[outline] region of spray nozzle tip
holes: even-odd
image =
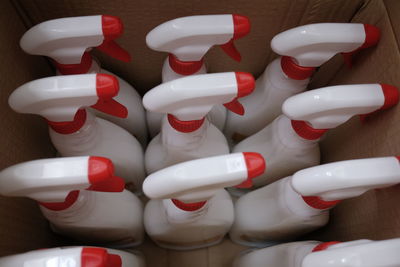
[[[396,105],[399,101],[399,92],[397,87],[391,85],[385,84],[381,84],[382,89],[384,96],[385,99],[384,104],[380,109],[386,109]]]
[[[366,48],[371,47],[377,44],[380,38],[380,30],[378,27],[368,24],[364,24],[365,36],[365,40],[361,48]]]
[[[111,160],[107,158],[101,157],[97,157],[91,156],[93,157],[89,157],[88,166],[88,175],[89,181],[91,185],[88,189],[90,190],[104,192],[119,192],[123,191],[125,184],[122,178],[114,176],[114,166]]]
[[[96,88],[97,94],[99,98],[111,98],[117,95],[119,91],[119,83],[116,77],[106,74],[97,74],[96,77]]]
[[[246,96],[250,94],[254,91],[255,87],[255,80],[253,76],[249,73],[241,72],[235,72],[236,79],[238,88],[237,98],[238,96],[238,98]]]
[[[265,160],[261,154],[253,152],[243,152],[244,157],[248,175],[246,180],[240,184],[235,186],[237,187],[235,188],[250,188],[253,186],[252,179],[257,177],[265,172],[266,166]]]
[[[234,29],[234,34],[232,39],[235,40],[243,37],[247,35],[250,31],[251,26],[249,18],[245,16],[234,14],[232,15],[233,19]]]
[[[108,40],[113,40],[119,37],[123,32],[123,24],[120,18],[119,18],[115,16],[106,15],[102,15],[102,31],[105,39]]]

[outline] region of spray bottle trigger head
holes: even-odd
[[[252,179],[257,177],[264,173],[266,168],[266,163],[264,158],[261,154],[253,152],[243,152],[243,154],[245,161],[248,175],[246,180],[240,184],[235,186],[237,188],[250,188],[253,186]]]
[[[380,38],[380,32],[379,28],[369,24],[364,24],[365,38],[364,43],[358,48],[353,51],[344,53],[341,53],[343,57],[344,61],[348,68],[352,68],[352,59],[353,55],[359,52],[360,50],[374,46],[377,44]]]
[[[99,50],[110,56],[122,61],[127,62],[131,62],[131,57],[128,51],[119,46],[114,40],[120,36],[123,32],[123,26],[122,21],[118,17],[106,15],[102,15],[102,28],[104,39],[103,43],[100,46],[96,47]]]
[[[236,61],[240,62],[241,60],[241,56],[239,52],[235,46],[233,41],[237,39],[239,39],[247,35],[250,31],[250,27],[251,27],[249,19],[245,16],[235,14],[231,16],[233,20],[234,30],[233,37],[226,43],[220,46],[226,54]]]
[[[128,117],[128,112],[127,108],[112,98],[118,94],[119,90],[119,83],[116,77],[106,74],[96,74],[96,88],[98,99],[97,103],[91,106],[93,108],[103,112],[117,117],[124,118]]]
[[[82,249],[81,256],[81,266],[83,267],[94,266],[115,267],[121,267],[122,265],[122,260],[120,255],[114,254],[110,254],[105,248],[93,247],[86,247]]]
[[[244,107],[243,106],[238,100],[238,98],[244,97],[250,94],[254,91],[255,85],[255,80],[253,76],[249,73],[241,72],[235,72],[235,76],[237,85],[237,97],[232,100],[232,101],[223,105],[229,110],[239,115],[244,115],[245,111]]]

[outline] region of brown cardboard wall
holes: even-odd
[[[0,46],[1,63],[0,68],[0,120],[1,124],[0,131],[0,146],[1,150],[0,157],[0,169],[23,161],[54,156],[55,152],[49,141],[46,123],[36,116],[19,115],[11,110],[8,105],[8,96],[18,86],[33,79],[50,75],[52,72],[45,60],[41,58],[36,58],[25,55],[18,46],[19,39],[25,28],[9,1],[0,1],[0,35],[2,39]],[[24,199],[13,199],[0,197],[0,255],[4,255],[36,248],[48,246],[54,243],[53,238],[50,234],[47,223],[41,215],[35,202]]]
[[[2,141],[1,168],[27,160],[54,156],[54,151],[49,142],[46,127],[40,119],[34,116],[17,115],[8,108],[7,99],[11,91],[24,82],[53,74],[46,61],[38,57],[24,55],[18,46],[19,39],[25,30],[23,23],[28,27],[49,19],[71,16],[98,14],[119,15],[125,23],[125,36],[118,42],[132,53],[133,60],[130,64],[122,63],[102,55],[98,55],[104,66],[131,82],[140,92],[144,92],[160,82],[161,65],[166,55],[148,49],[145,44],[145,34],[160,23],[176,17],[198,14],[237,13],[249,16],[252,22],[252,32],[248,37],[238,42],[238,48],[243,56],[243,62],[237,63],[225,56],[219,48],[212,49],[206,59],[211,72],[234,70],[249,71],[258,76],[275,56],[270,50],[269,42],[276,33],[298,25],[317,22],[346,22],[351,20],[378,25],[382,30],[382,40],[377,48],[362,52],[351,70],[343,68],[341,57],[336,57],[321,68],[313,79],[311,87],[315,88],[331,84],[385,82],[400,86],[400,80],[397,69],[400,62],[398,47],[399,29],[399,1],[364,0],[313,0],[283,1],[279,0],[195,1],[141,1],[117,0],[113,1],[97,0],[11,0],[0,2],[0,31],[3,41],[0,46],[3,63],[0,67],[1,100]],[[357,199],[345,201],[333,210],[330,225],[310,237],[325,240],[349,240],[355,238],[385,238],[399,236],[400,213],[392,206],[400,200],[396,193],[399,187],[371,192]],[[356,118],[329,134],[322,144],[323,160],[328,162],[346,159],[397,154],[399,150],[398,128],[395,123],[399,115],[398,108],[375,116],[363,125]],[[30,201],[0,198],[0,256],[36,248],[55,245],[56,240],[49,234],[47,224],[41,216],[35,204]],[[147,240],[139,249],[145,253],[148,266],[230,266],[233,257],[244,248],[226,240],[220,245],[191,252],[178,252],[160,249]],[[19,18],[14,11],[18,10]]]

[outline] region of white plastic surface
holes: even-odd
[[[351,160],[343,161],[321,165],[299,171],[294,174],[291,182],[295,191],[304,196],[318,196],[327,201],[334,200],[339,200],[358,196],[371,189],[376,189],[391,186],[400,183],[400,167],[399,160],[395,157],[384,157],[380,158],[375,158]]]
[[[24,34],[20,41],[20,45],[23,50],[30,54],[47,56],[62,64],[76,64],[80,63],[84,52],[89,48],[98,46],[103,43],[104,38],[102,30],[102,15],[97,15],[95,16],[88,16],[64,18],[46,21],[39,24],[33,27]]]
[[[233,143],[237,143],[241,137],[248,137],[256,133],[261,130],[270,123],[278,116],[282,113],[282,103],[289,97],[305,90],[310,79],[300,80],[291,79],[284,74],[281,67],[281,58],[278,58],[269,64],[262,75],[257,79],[255,89],[253,93],[240,99],[240,102],[243,106],[245,110],[245,114],[241,116],[232,112],[227,112],[227,119],[225,125],[224,132],[228,139],[228,141],[232,139]]]
[[[253,189],[269,184],[279,179],[290,175],[299,170],[316,165],[320,163],[320,153],[318,140],[306,140],[298,136],[291,126],[291,121],[286,116],[281,115],[270,124],[257,133],[245,139],[232,148],[232,152],[242,152],[249,151],[261,153],[266,161],[267,167],[265,172],[259,176],[253,179]],[[240,194],[250,191],[247,189],[236,189],[231,193]]]
[[[285,115],[291,119],[305,121],[309,123],[313,128],[320,129],[328,129],[336,127],[345,122],[355,115],[368,114],[382,107],[385,101],[385,97],[382,88],[380,84],[358,84],[356,85],[343,85],[326,87],[309,91],[290,97],[283,103],[282,110]]]
[[[287,177],[271,184],[248,193],[239,198],[235,203],[235,218],[234,223],[229,233],[231,239],[236,243],[248,246],[264,247],[279,242],[293,240],[300,235],[305,234],[325,225],[328,221],[329,217],[329,211],[319,210],[313,208],[306,204],[300,195],[293,190],[290,185],[290,181],[291,177]],[[268,171],[268,160],[267,167],[266,171]]]
[[[205,117],[214,105],[228,103],[237,97],[238,89],[235,72],[225,72],[227,73],[207,74],[190,76],[164,83],[157,86],[145,94],[143,98],[143,104],[146,109],[155,112],[172,114],[180,120],[186,121],[191,120],[199,120]]]
[[[271,47],[274,52],[280,55],[289,56],[294,58],[300,66],[307,67],[317,67],[321,65],[338,53],[354,51],[364,43],[366,36],[363,24],[351,23],[319,23],[301,26],[288,30],[277,35],[271,40]]]
[[[158,26],[146,35],[146,43],[153,50],[172,53],[181,61],[200,61],[202,58],[212,46],[217,45],[225,44],[233,37],[234,31],[234,27],[232,15],[203,15],[201,16],[193,16],[178,18],[164,23]]]
[[[143,191],[150,199],[161,199],[174,198],[186,202],[197,202],[210,199],[217,191],[227,187],[239,184],[246,180],[248,176],[247,167],[243,153],[235,153],[226,155],[194,160],[185,162],[163,169],[148,176],[143,183]]]
[[[167,120],[166,116],[164,116],[161,133],[154,137],[147,147],[145,154],[145,164],[147,175],[164,168],[181,162],[201,158],[227,154],[229,153],[229,148],[225,136],[212,124],[206,119],[199,129],[189,133],[183,133],[174,129]]]
[[[115,174],[124,179],[128,188],[137,192],[141,190],[141,185],[145,177],[144,162],[144,157],[142,148],[139,142],[128,132],[122,128],[110,122],[93,116],[90,111],[86,110],[87,114],[86,121],[80,130],[71,134],[61,134],[56,132],[50,128],[49,133],[53,144],[62,156],[72,156],[95,155],[109,158],[113,161],[115,168]]]
[[[329,247],[325,250],[311,253],[306,256],[303,261],[301,267],[318,267],[322,266],[331,267],[357,267],[361,266],[366,267],[395,267],[400,266],[400,238],[392,239],[380,241],[368,241],[362,240],[362,242],[357,242],[355,241],[336,244]]]
[[[0,172],[0,193],[4,196],[9,196],[28,197],[41,202],[63,202],[70,191],[77,190],[84,190],[90,186],[88,174],[89,156],[71,157],[48,159],[29,161],[11,166],[5,169]]]
[[[242,252],[235,260],[232,267],[264,267],[268,266],[279,267],[301,267],[301,264],[305,256],[309,254],[312,250],[319,242],[315,241],[303,241],[299,242],[295,242],[282,244],[264,248],[260,249],[250,250]],[[317,267],[324,266],[321,265]]]
[[[81,75],[55,76],[36,80],[26,83],[15,90],[9,97],[9,104],[11,108],[17,112],[41,115],[47,119],[54,122],[73,121],[76,112],[82,107],[88,107],[95,104],[98,100],[96,89],[96,74],[85,74]]]

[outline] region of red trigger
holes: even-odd
[[[125,62],[129,62],[131,61],[131,57],[129,53],[124,49],[118,45],[115,41],[111,40],[111,41],[104,40],[104,41],[100,46],[96,47],[97,49],[114,58]]]
[[[230,41],[220,46],[226,54],[236,61],[240,62],[241,60],[241,56],[239,52],[235,46],[234,47],[233,39],[230,40]]]
[[[128,115],[128,111],[126,107],[115,100],[111,98],[109,99],[99,99],[97,103],[91,106],[91,107],[107,114],[122,118],[126,118]]]
[[[226,103],[223,105],[229,110],[239,115],[244,115],[245,111],[243,106],[236,98],[231,101],[232,102]]]

